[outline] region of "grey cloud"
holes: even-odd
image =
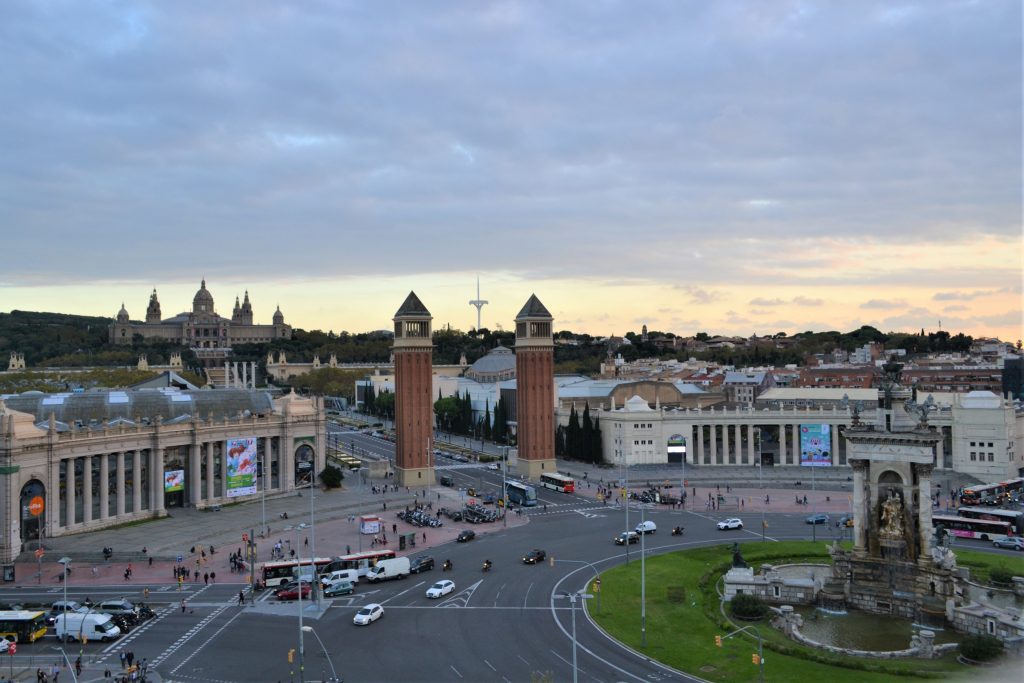
[[[813,298],[801,296],[798,296],[793,299],[792,303],[799,306],[807,306],[809,307],[820,306],[824,304],[824,300],[819,298]]]
[[[970,301],[976,298],[992,295],[996,291],[986,290],[981,291],[967,292],[939,292],[932,296],[933,300],[938,301]]]
[[[778,298],[770,299],[758,297],[749,301],[750,305],[768,307],[784,305],[786,301]]]
[[[872,299],[860,304],[860,308],[865,309],[890,310],[890,309],[903,308],[907,306],[907,302],[902,300],[892,300]]]
[[[676,285],[675,288],[684,291],[689,295],[691,304],[709,304],[721,300],[723,295],[719,292],[713,291],[709,291],[699,287],[688,285]]]

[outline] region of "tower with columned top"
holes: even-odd
[[[394,343],[392,349],[394,357],[395,391],[396,465],[398,484],[404,486],[424,486],[434,484],[434,470],[430,461],[433,443],[432,366],[432,316],[415,294],[411,292],[394,317]]]
[[[532,295],[516,317],[515,349],[516,361],[518,470],[520,475],[535,480],[543,473],[556,471],[554,439],[555,435],[555,396],[554,389],[552,316],[536,296]]]

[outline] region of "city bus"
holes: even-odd
[[[1007,510],[982,507],[962,506],[957,510],[958,516],[973,519],[1000,521],[1009,522],[1012,526],[1016,535],[1024,535],[1024,511]]]
[[[981,504],[994,505],[998,503],[1000,494],[1000,484],[990,484],[967,487],[963,490],[960,497],[960,503],[964,505],[977,505]]]
[[[15,642],[33,642],[46,635],[47,629],[46,614],[42,611],[16,610],[0,611],[0,637]]]
[[[977,519],[955,516],[935,515],[932,519],[933,528],[941,524],[949,534],[962,538],[976,538],[985,541],[1003,540],[1008,537],[1016,536],[1012,523],[1005,521]]]
[[[336,558],[327,565],[322,573],[328,573],[339,570],[356,570],[360,577],[366,576],[369,570],[382,560],[396,558],[396,551],[388,549],[382,549],[353,553]]]
[[[279,586],[292,580],[296,577],[301,567],[308,567],[311,563],[310,557],[304,559],[272,561],[266,562],[261,565],[258,573],[265,587],[272,587]],[[318,575],[323,573],[326,567],[333,561],[329,558],[313,558],[312,562],[315,566]]]
[[[573,493],[575,489],[574,480],[570,477],[557,473],[545,473],[540,476],[540,485],[544,487],[567,493]]]
[[[1006,503],[1019,501],[1024,493],[1024,478],[1015,478],[999,483],[999,491],[1000,503]]]
[[[517,481],[506,481],[506,495],[510,503],[526,507],[537,506],[537,495],[534,487]]]

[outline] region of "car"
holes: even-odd
[[[839,526],[852,527],[854,526],[854,520],[853,516],[847,515],[843,515],[839,521]]]
[[[458,542],[467,542],[475,538],[475,531],[467,529],[460,532],[455,540]]]
[[[422,555],[420,556],[414,557],[410,563],[410,573],[419,573],[424,571],[433,570],[435,563],[434,558],[430,556]]]
[[[477,494],[475,487],[468,487],[466,492],[468,496],[476,496]]]
[[[824,513],[817,513],[809,516],[805,518],[805,523],[814,525],[823,524],[828,524],[830,520],[829,515]]]
[[[1003,539],[993,541],[993,546],[999,548],[1005,548],[1020,551],[1024,551],[1024,538],[1020,537],[1007,537]]]
[[[652,534],[656,532],[657,528],[655,523],[649,519],[638,524],[635,528],[635,532],[639,534]]]
[[[453,581],[449,580],[443,580],[437,582],[427,589],[426,593],[426,597],[431,599],[443,597],[443,596],[453,592],[455,585]]]
[[[360,609],[353,618],[354,625],[367,625],[379,619],[383,616],[383,607],[377,603],[369,603]]]
[[[635,530],[621,533],[613,539],[615,544],[620,545],[633,544],[639,543],[639,535]]]
[[[492,470],[500,470],[500,465],[496,463],[491,463],[487,465],[487,469]]]
[[[743,529],[743,521],[739,518],[728,518],[717,523],[717,528],[720,530],[739,529]]]
[[[452,476],[448,475],[442,475],[439,479],[439,483],[443,486],[450,487],[454,486],[454,480]]]
[[[324,589],[324,597],[331,597],[345,595],[349,595],[354,593],[354,586],[350,581],[342,580],[337,580],[327,585]]]
[[[277,599],[283,601],[295,600],[299,599],[299,594],[300,588],[298,585],[294,587],[280,590],[276,592]],[[301,585],[301,599],[308,599],[311,594],[311,585],[304,581]]]
[[[11,642],[5,638],[0,638],[0,655],[8,652]]]
[[[533,549],[526,554],[522,559],[523,559],[524,564],[536,564],[543,561],[545,559],[546,555],[545,551],[541,549]]]
[[[106,613],[112,615],[133,615],[137,614],[137,608],[127,599],[122,598],[118,599],[106,600],[97,604],[94,608],[94,612]]]
[[[47,623],[52,626],[56,622],[56,617],[65,612],[85,613],[89,610],[76,601],[70,600],[66,602],[61,600],[53,603],[50,611],[46,616]]]

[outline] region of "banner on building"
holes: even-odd
[[[256,437],[227,439],[227,483],[226,494],[228,498],[257,493],[257,442]]]
[[[164,481],[165,493],[179,492],[184,490],[184,482],[185,474],[184,470],[169,470],[164,472]]]
[[[831,425],[826,424],[800,425],[800,466],[828,467],[832,465]]]
[[[687,451],[686,438],[678,433],[669,437],[667,444],[667,453],[686,453]]]

